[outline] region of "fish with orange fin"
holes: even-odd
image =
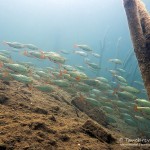
[[[43,92],[45,92],[50,93],[55,91],[57,89],[52,85],[33,85],[33,87]]]
[[[118,85],[115,89],[114,87],[114,92],[112,94],[114,95],[119,91],[120,87],[120,85]]]
[[[79,96],[79,100],[83,102],[85,99],[85,98],[80,92]]]
[[[25,50],[25,51],[22,52],[22,51],[19,52],[20,54],[25,56],[28,57],[32,57],[34,56],[30,55],[29,51]]]
[[[28,51],[28,55],[27,56],[40,59],[46,59],[44,52],[43,55],[41,52],[37,51]]]
[[[141,114],[150,115],[150,107],[138,107],[136,104],[134,107],[134,111],[139,111],[143,113]]]
[[[55,52],[46,52],[44,53],[46,57],[47,58],[51,61],[55,63],[60,64],[60,65],[65,63],[66,59],[67,58],[65,58],[59,54]]]
[[[85,101],[86,97],[80,92],[79,94],[78,92],[79,100],[79,101],[87,105],[87,102]]]
[[[4,62],[0,62],[0,68],[2,68],[4,64],[2,63]]]
[[[27,56],[28,55],[28,51],[26,49],[23,53],[23,55]]]
[[[38,50],[40,49],[36,46],[32,44],[24,44],[24,47],[29,49],[32,50]]]
[[[11,42],[3,41],[3,44],[16,49],[20,49],[24,48],[24,44],[17,42]]]
[[[78,71],[69,71],[67,72],[71,75],[70,76],[78,80],[81,79],[79,80],[87,79],[88,78],[86,74],[82,72]]]
[[[13,71],[18,73],[25,74],[29,73],[29,68],[24,66],[24,65],[17,64],[5,63],[4,62],[4,66],[9,69]]]
[[[5,72],[7,71],[3,72],[3,77],[5,78],[9,76],[9,72]]]
[[[138,110],[137,105],[134,106],[134,111],[137,112]]]
[[[59,76],[62,77],[63,73],[60,69],[60,73]]]
[[[64,75],[62,74],[67,74],[67,70],[60,70],[60,74],[59,75],[60,77]]]
[[[40,58],[43,59],[45,59],[46,58],[44,54],[41,54]]]
[[[73,67],[74,66],[66,65],[62,65],[63,68],[68,71],[76,71],[78,70]]]
[[[33,91],[33,87],[32,84],[26,84],[26,85],[30,91]]]
[[[15,80],[19,82],[21,82],[27,84],[32,84],[33,83],[33,79],[30,77],[20,74],[10,74],[11,77]]]
[[[6,57],[7,56],[0,55],[0,62],[6,63],[10,62],[10,58]]]
[[[122,92],[118,91],[117,94],[118,97],[125,100],[133,100],[137,99],[137,96],[129,92],[125,91]]]
[[[79,82],[81,79],[78,75],[75,79],[77,79],[75,80]]]
[[[12,80],[12,77],[8,74],[10,73],[4,72],[2,73],[0,73],[0,79],[5,80],[3,81],[8,81]]]

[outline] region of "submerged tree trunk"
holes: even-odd
[[[138,62],[142,76],[149,99],[150,99],[150,16],[143,3],[141,0],[122,0],[124,1],[124,5],[128,21],[130,32],[134,48],[134,49]]]

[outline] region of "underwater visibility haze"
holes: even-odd
[[[62,90],[66,92],[73,97],[77,96],[79,100],[85,102],[85,108],[87,103],[92,108],[98,107],[104,113],[107,123],[117,129],[122,133],[126,133],[125,129],[131,132],[130,136],[143,135],[150,138],[150,105],[138,65],[132,44],[122,0],[43,0],[0,0],[0,16],[1,20],[0,25],[0,80],[9,82],[16,81],[21,83],[32,91],[37,90],[47,94]],[[150,5],[149,0],[143,0],[148,10],[150,10]]]

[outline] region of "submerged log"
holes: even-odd
[[[146,90],[147,88],[147,93],[150,100],[150,16],[148,12],[145,7],[145,6],[141,0],[123,0],[124,2],[124,6],[126,13],[131,37],[134,48],[134,51],[136,55],[140,69],[144,83]]]

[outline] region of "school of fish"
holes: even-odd
[[[50,93],[59,90],[60,88],[69,93],[73,95],[78,95],[81,99],[90,103],[94,107],[98,107],[104,112],[107,117],[108,124],[117,124],[118,118],[122,120],[126,125],[132,127],[136,129],[136,132],[145,133],[143,134],[150,137],[150,102],[146,99],[139,97],[139,94],[143,92],[142,90],[130,85],[127,80],[124,74],[127,71],[121,67],[123,63],[120,59],[116,58],[112,58],[108,60],[108,62],[117,65],[116,69],[111,69],[107,71],[112,75],[112,79],[108,79],[102,76],[98,76],[94,78],[90,78],[85,72],[86,68],[96,72],[101,70],[101,66],[96,63],[91,61],[87,56],[91,55],[97,59],[101,59],[100,54],[94,52],[92,48],[87,45],[76,44],[72,52],[65,50],[60,50],[59,52],[51,51],[45,51],[32,44],[24,44],[17,42],[8,42],[4,41],[3,43],[6,47],[6,50],[0,50],[0,80],[11,81],[15,80],[24,84],[32,90],[35,88],[40,91]],[[35,64],[31,62],[26,61],[22,62],[15,61],[11,59],[11,55],[16,52],[20,54],[25,57],[29,57],[33,59],[36,59],[41,61],[46,59],[55,64],[55,66],[48,66],[44,68],[40,68]],[[67,56],[71,53],[75,55],[80,55],[81,59],[83,59],[85,64],[87,68],[81,65],[71,65],[67,64]],[[143,86],[143,83],[139,81],[134,81],[134,83]]]

